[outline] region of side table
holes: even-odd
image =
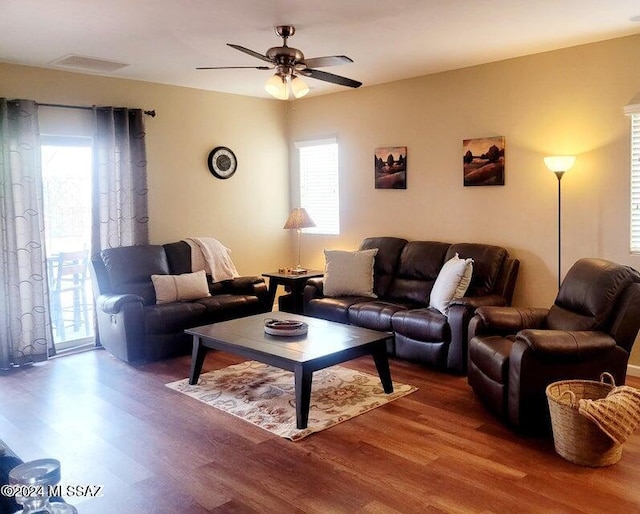
[[[284,286],[286,290],[290,292],[291,304],[282,307],[281,310],[297,314],[303,314],[303,293],[306,282],[310,278],[323,276],[323,271],[317,270],[309,270],[305,273],[301,274],[275,272],[263,273],[262,276],[269,278],[269,295],[272,306],[275,299],[277,288],[280,285]]]

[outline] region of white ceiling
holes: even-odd
[[[629,19],[640,16],[640,3],[635,0],[318,0],[94,0],[3,0],[0,12],[0,62],[63,69],[50,63],[71,54],[126,63],[127,67],[104,75],[267,98],[263,85],[272,72],[249,69],[195,71],[197,66],[258,66],[266,63],[225,45],[234,43],[264,54],[269,47],[282,45],[273,30],[274,25],[290,24],[297,28],[288,45],[301,50],[307,58],[331,55],[348,55],[354,63],[322,70],[361,81],[366,86],[566,47],[640,33],[640,22]],[[309,78],[305,79],[314,95],[339,91],[345,88]]]

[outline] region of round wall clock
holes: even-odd
[[[211,173],[216,177],[222,179],[228,179],[235,173],[237,166],[237,159],[234,153],[229,148],[220,146],[215,148],[209,153],[208,160],[208,166]]]

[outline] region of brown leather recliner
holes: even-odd
[[[480,307],[469,324],[468,382],[481,399],[505,421],[521,432],[538,433],[550,431],[550,419],[545,390],[548,384],[559,380],[572,379],[599,380],[601,373],[607,371],[613,375],[618,386],[625,382],[629,355],[640,328],[640,274],[634,269],[605,260],[589,258],[577,261],[566,275],[553,306],[549,309],[506,307]]]

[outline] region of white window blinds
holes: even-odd
[[[340,234],[339,205],[339,176],[338,145],[336,137],[329,139],[300,142],[295,144],[298,150],[300,178],[300,206],[305,208],[317,226],[303,230],[308,233],[335,235]]]
[[[624,108],[624,113],[630,116],[631,126],[631,134],[630,177],[630,249],[631,253],[640,253],[640,93],[631,100],[631,103]]]
[[[631,228],[630,249],[632,253],[640,253],[640,112],[631,114],[631,197],[630,209],[631,215]]]

